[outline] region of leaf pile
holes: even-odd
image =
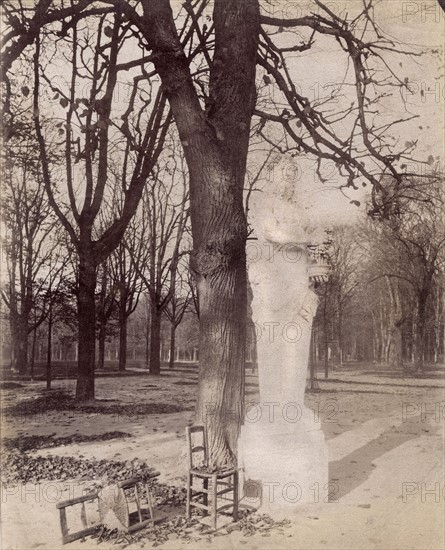
[[[194,406],[184,406],[166,403],[117,403],[119,404],[105,405],[77,405],[73,407],[73,410],[79,410],[85,413],[96,413],[129,416],[141,416],[155,414],[167,414],[180,412],[194,410]]]
[[[22,400],[10,407],[5,408],[3,411],[5,415],[17,416],[28,415],[35,415],[53,410],[64,410],[70,407],[74,400],[70,395],[62,391],[51,393],[43,394],[31,399]]]
[[[190,543],[206,540],[209,544],[217,537],[226,536],[235,531],[240,531],[246,537],[259,533],[264,537],[271,536],[272,531],[283,534],[285,529],[291,526],[290,520],[276,521],[266,514],[256,514],[245,511],[242,519],[235,523],[230,524],[215,532],[210,532],[207,526],[199,523],[198,519],[194,516],[190,522],[183,516],[177,516],[168,521],[146,528],[130,535],[116,530],[110,530],[103,526],[99,527],[96,533],[92,535],[99,543],[107,541],[116,544],[123,544],[123,548],[127,545],[149,540],[154,548],[168,541],[179,540]]]
[[[2,480],[7,483],[27,482],[36,483],[43,481],[88,480],[94,480],[106,483],[125,480],[134,476],[142,476],[151,473],[155,470],[145,463],[137,459],[123,462],[115,461],[76,458],[65,456],[34,456],[14,450],[2,453],[0,460],[0,465]]]
[[[0,382],[0,389],[7,390],[22,388],[24,387],[23,384],[18,383],[14,382]]]
[[[283,529],[290,527],[291,521],[286,518],[280,521],[275,520],[267,514],[251,514],[244,517],[236,523],[227,526],[226,530],[228,534],[234,531],[241,531],[242,535],[248,537],[260,532],[264,537],[270,536],[272,530],[273,531],[278,530],[279,533],[284,534]]]
[[[119,431],[113,431],[100,434],[87,435],[79,434],[75,434],[63,437],[55,437],[55,434],[45,436],[41,435],[26,436],[14,438],[5,439],[2,441],[2,445],[5,450],[10,450],[17,449],[23,452],[45,448],[57,447],[63,445],[93,441],[106,441],[112,439],[127,437],[132,435],[128,433]]]
[[[90,537],[96,539],[99,544],[102,542],[113,542],[113,544],[123,544],[122,549],[127,545],[147,540],[151,542],[154,548],[172,539],[180,539],[184,541],[191,542],[200,540],[199,531],[200,526],[195,518],[189,522],[182,516],[177,516],[169,520],[153,526],[149,526],[141,530],[131,534],[125,533],[116,529],[111,530],[104,526],[99,526],[96,532]]]
[[[92,459],[82,459],[64,456],[33,456],[27,453],[22,453],[14,449],[10,451],[2,453],[0,457],[0,469],[2,482],[12,484],[20,482],[29,483],[38,483],[44,481],[58,481],[65,482],[69,480],[92,481],[91,490],[98,489],[108,484],[114,483],[134,477],[139,477],[143,480],[139,487],[140,494],[144,495],[145,491],[144,480],[148,478],[155,470],[139,459],[124,462]],[[149,482],[156,505],[163,505],[182,506],[186,498],[186,488],[166,485],[151,479]]]
[[[88,414],[103,414],[129,416],[141,416],[155,414],[165,414],[181,412],[194,409],[191,405],[187,406],[182,406],[177,404],[159,403],[110,403],[106,401],[97,401],[94,403],[80,404],[75,401],[74,397],[62,391],[49,394],[44,394],[34,398],[23,400],[9,407],[4,410],[5,415],[18,416],[27,416],[43,414],[50,411],[76,411]]]

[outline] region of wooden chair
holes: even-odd
[[[118,524],[120,530],[129,533],[139,530],[150,524],[154,524],[164,520],[167,516],[159,514],[155,515],[151,491],[148,481],[157,477],[161,474],[155,470],[145,477],[145,487],[147,508],[143,507],[141,496],[136,485],[143,480],[139,477],[134,477],[90,494],[62,501],[56,504],[56,508],[59,509],[63,545],[94,533],[98,527],[104,524],[109,527],[106,518],[111,508],[115,520],[113,527]],[[81,505],[79,516],[83,529],[72,532],[68,524],[66,509],[77,505]],[[88,520],[85,502],[95,502],[100,519],[93,523]],[[110,488],[110,493],[113,498],[111,504],[107,499],[104,491]],[[135,511],[130,509],[135,507]]]
[[[204,517],[210,513],[211,526],[214,531],[217,527],[217,517],[218,513],[231,508],[234,521],[238,519],[238,473],[237,469],[210,471],[208,467],[208,451],[206,431],[203,426],[186,427],[186,436],[188,444],[188,450],[189,466],[187,484],[186,516],[190,520],[192,506],[204,510]],[[194,478],[202,479],[202,488],[197,489],[193,487]],[[201,442],[194,443],[198,437]],[[224,494],[225,496],[221,505],[221,498]],[[227,497],[232,496],[232,501]]]

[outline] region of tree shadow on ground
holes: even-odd
[[[419,434],[411,432],[413,426],[403,425],[396,428],[392,428],[363,446],[357,449],[340,460],[329,463],[329,480],[338,490],[329,500],[339,500],[365,482],[369,477],[376,466],[373,462],[386,453],[396,448],[406,442],[419,436]]]

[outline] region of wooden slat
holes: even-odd
[[[85,503],[86,502],[82,502],[80,519],[85,530],[88,526],[86,512]]]
[[[191,490],[192,488],[192,496],[208,494],[210,491],[207,489],[203,489],[195,490],[192,485]]]
[[[62,535],[63,540],[65,539],[68,534],[68,528],[67,523],[66,512],[65,508],[61,508],[59,509],[60,513],[60,520]]]
[[[96,492],[90,494],[59,502],[56,505],[56,509],[60,509],[77,504],[93,500],[98,498],[98,493]]]
[[[151,519],[148,519],[137,523],[133,525],[128,527],[126,531],[129,533],[131,533],[143,528],[149,525],[154,523],[155,522]]]
[[[230,487],[228,486],[233,487],[233,484],[231,480],[227,481],[221,481],[219,478],[218,480],[218,485],[220,485]],[[225,479],[224,477],[223,479]]]
[[[230,492],[233,492],[233,486],[227,488],[217,492],[218,497],[219,496]]]
[[[118,483],[118,487],[123,489],[127,489],[132,487],[133,486],[137,483],[142,481],[142,479],[140,476],[136,476],[126,480],[122,481]],[[153,479],[159,476],[161,472],[155,471],[146,476],[145,475],[146,479]]]
[[[195,425],[197,426],[190,426],[186,427],[186,430],[191,433],[204,432],[204,426],[200,425]]]
[[[217,512],[219,512],[226,509],[231,508],[233,507],[233,503],[229,503],[231,504],[227,504],[222,506],[218,508],[217,507]]]
[[[212,483],[213,493],[211,497],[211,519],[212,527],[215,531],[216,530],[217,526],[217,495],[216,493],[218,476],[215,472],[212,477]]]
[[[167,515],[165,514],[158,514],[160,515],[156,515],[153,519],[149,519],[145,520],[142,522],[137,523],[127,528],[127,533],[131,533],[143,528],[151,524],[156,524],[161,522],[167,519]]]
[[[134,493],[137,509],[139,520],[139,522],[142,522],[142,515],[139,497],[137,489],[137,485],[134,485]]]
[[[154,511],[153,507],[152,494],[148,485],[146,485],[147,504],[149,509],[150,518],[153,520],[154,518]]]
[[[234,476],[233,477],[234,486],[233,491],[233,518],[236,522],[238,519],[238,513],[239,491],[239,479],[238,472],[235,472]]]
[[[190,506],[196,507],[204,510],[208,510],[208,506],[201,503],[200,502],[190,501]]]
[[[213,475],[214,474],[210,472],[206,472],[205,470],[192,469],[191,471],[190,469],[191,474],[192,474],[197,477],[204,478],[211,478]]]

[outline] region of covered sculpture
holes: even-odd
[[[248,273],[252,293],[251,312],[256,331],[256,338],[260,399],[258,403],[246,404],[246,416],[239,440],[239,460],[244,481],[244,497],[248,500],[260,499],[262,510],[270,512],[295,506],[299,504],[323,500],[328,492],[328,461],[327,448],[319,420],[312,411],[304,406],[304,395],[308,368],[312,323],[319,300],[313,289],[314,280],[327,277],[328,266],[317,262],[310,253],[310,247],[326,239],[326,226],[315,213],[314,202],[294,181],[282,177],[272,185],[253,193],[250,202],[249,218],[256,240],[250,242],[248,249]]]

